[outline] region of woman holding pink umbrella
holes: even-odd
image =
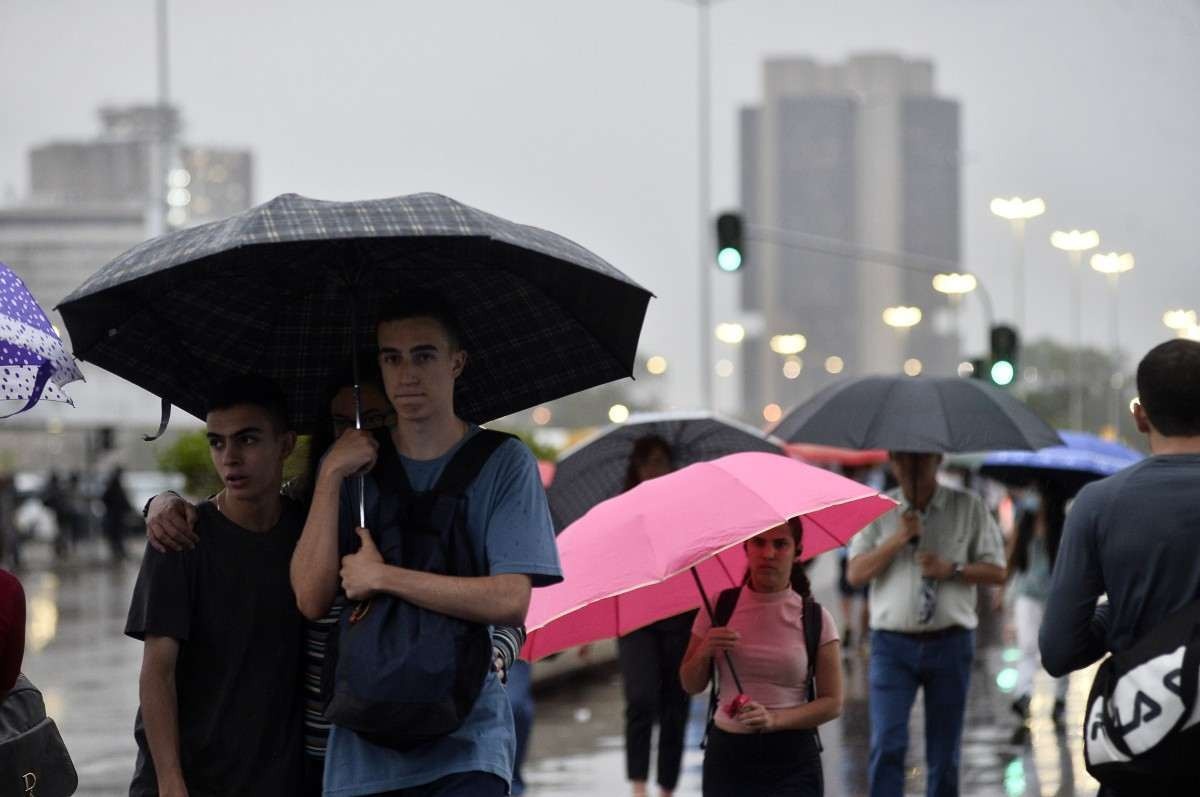
[[[682,686],[693,695],[705,690],[715,662],[722,701],[709,734],[703,769],[703,797],[732,797],[736,795],[818,797],[824,793],[817,727],[839,716],[843,707],[839,635],[832,615],[820,609],[821,629],[815,662],[809,663],[803,624],[804,604],[813,601],[808,579],[801,564],[803,526],[797,518],[753,537],[744,544],[748,562],[743,586],[738,589],[728,623],[714,628],[707,612],[698,614],[680,671]],[[737,673],[730,672],[730,655],[737,658]],[[810,679],[816,680],[810,692]]]

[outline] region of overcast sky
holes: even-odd
[[[548,227],[588,246],[655,292],[642,349],[669,357],[673,399],[685,404],[694,391],[697,259],[696,166],[696,11],[679,0],[544,0],[328,3],[208,0],[171,4],[171,95],[183,109],[187,142],[250,147],[256,157],[257,201],[288,191],[340,200],[434,190],[522,222]],[[1134,252],[1138,268],[1122,282],[1122,342],[1137,355],[1166,336],[1160,316],[1168,307],[1200,307],[1200,4],[1192,0],[808,0],[725,0],[713,8],[714,208],[737,202],[736,109],[759,99],[763,57],[792,54],[836,61],[861,51],[888,51],[934,60],[939,91],[962,102],[964,265],[991,287],[1000,317],[1011,313],[1009,232],[986,208],[994,194],[1042,195],[1050,211],[1030,227],[1028,337],[1068,337],[1066,258],[1047,244],[1054,227],[1095,227],[1104,248]],[[97,106],[106,102],[146,102],[155,96],[153,1],[95,3],[82,0],[0,0],[0,197],[27,192],[26,150],[37,143],[94,136]],[[1087,338],[1109,344],[1107,288],[1098,274],[1087,274]],[[969,345],[982,348],[981,322],[968,309]]]

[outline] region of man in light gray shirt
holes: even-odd
[[[1001,584],[1005,581],[1004,548],[1001,533],[978,495],[937,484],[941,454],[890,452],[890,464],[901,487],[889,493],[903,505],[873,522],[851,541],[847,580],[857,586],[870,583],[871,630],[870,689],[871,743],[869,775],[871,797],[900,797],[903,793],[909,717],[918,687],[924,690],[926,735],[927,795],[937,797],[957,795],[961,735],[974,646],[978,584]]]

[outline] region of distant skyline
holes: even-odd
[[[183,110],[186,141],[250,147],[256,157],[257,202],[288,190],[332,200],[436,190],[501,215],[556,230],[593,249],[657,294],[648,317],[642,350],[667,356],[671,403],[695,404],[697,238],[695,9],[670,0],[624,0],[589,4],[531,0],[400,5],[380,1],[341,6],[305,2],[240,4],[213,0],[202,5],[170,3],[171,99]],[[796,55],[831,61],[862,52],[892,52],[933,61],[937,91],[962,103],[963,266],[989,285],[1000,318],[1011,317],[1010,232],[986,207],[993,195],[1043,196],[1049,212],[1029,226],[1027,340],[1049,335],[1069,341],[1067,258],[1047,243],[1053,228],[1096,228],[1104,250],[1133,251],[1138,267],[1121,282],[1121,333],[1133,360],[1169,334],[1159,321],[1164,309],[1199,306],[1200,198],[1200,4],[1186,0],[918,0],[903,4],[849,0],[836,4],[774,0],[726,0],[712,7],[714,213],[737,201],[737,109],[761,100],[762,63],[767,56]],[[0,74],[0,200],[22,199],[28,191],[27,151],[36,144],[94,136],[99,105],[154,100],[154,2],[98,4],[61,0],[34,4],[0,0],[0,45],[10,66]],[[1103,278],[1088,270],[1084,330],[1089,343],[1109,346],[1108,296]],[[968,298],[963,317],[969,349],[985,346],[977,305]],[[717,320],[735,312],[727,278],[716,274]]]

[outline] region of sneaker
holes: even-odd
[[[1054,725],[1057,730],[1061,730],[1065,729],[1065,701],[1060,699],[1055,701],[1052,711],[1052,720]]]
[[[1023,722],[1029,718],[1030,695],[1025,695],[1015,699],[1011,705],[1011,710],[1020,717]]]

